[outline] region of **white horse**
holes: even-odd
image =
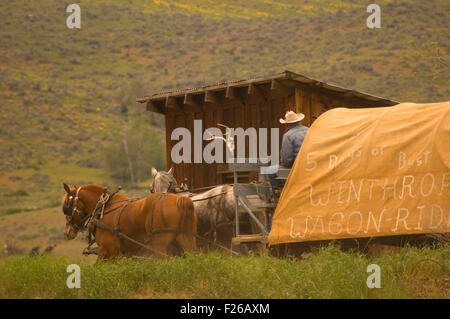
[[[183,189],[178,189],[178,184],[172,172],[172,167],[168,172],[162,171],[158,171],[154,168],[152,168],[153,183],[151,187],[151,192],[169,192],[176,193],[180,195],[191,196],[197,216],[197,223],[198,247],[206,250],[211,249],[220,245],[230,250],[232,237],[234,236],[234,230],[236,201],[232,185],[220,185],[202,193],[192,195],[188,192],[183,192]]]

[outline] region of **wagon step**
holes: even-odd
[[[232,243],[236,244],[245,243],[255,242],[268,243],[268,240],[266,235],[260,234],[252,234],[250,235],[240,235],[232,238]]]

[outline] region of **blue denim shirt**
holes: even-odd
[[[308,127],[304,126],[300,124],[296,124],[291,126],[284,132],[282,140],[282,145],[280,153],[281,164],[286,167],[292,167],[298,153],[308,130]]]

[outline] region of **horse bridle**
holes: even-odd
[[[155,193],[156,192],[155,190],[155,186],[156,176],[160,173],[162,172],[157,172],[154,177],[151,187],[150,186],[150,191],[151,193]],[[171,188],[173,190],[175,190],[175,188],[172,188],[173,182],[174,181],[170,181],[169,184],[168,188],[166,192],[170,192]]]
[[[67,222],[70,226],[71,227],[77,231],[82,231],[86,229],[86,220],[91,216],[87,213],[86,216],[82,217],[81,224],[81,226],[73,223],[73,217],[75,213],[81,216],[83,212],[78,208],[79,193],[82,188],[82,186],[80,186],[76,191],[74,199],[73,196],[69,194],[69,200],[67,204],[67,207],[72,207],[72,209],[69,215],[64,207],[63,209],[64,213],[68,218]]]

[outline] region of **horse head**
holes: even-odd
[[[63,186],[66,193],[64,196],[62,208],[64,214],[66,218],[66,223],[64,231],[65,237],[70,240],[75,238],[80,230],[81,231],[86,230],[86,223],[92,212],[100,196],[108,190],[104,187],[95,185],[76,186],[72,189],[66,184],[64,182]]]
[[[162,171],[158,171],[154,168],[152,168],[152,172],[153,182],[151,187],[151,191],[152,193],[157,192],[165,193],[170,192],[175,192],[175,188],[177,184],[177,182],[172,172],[173,172],[173,168],[171,168],[168,172]]]

